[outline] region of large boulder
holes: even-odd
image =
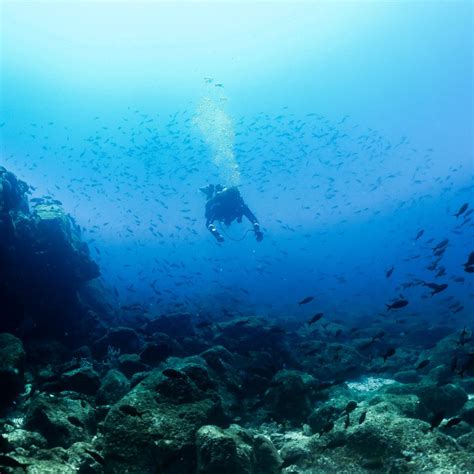
[[[46,251],[46,255],[51,265],[53,265],[55,271],[67,277],[73,284],[78,284],[90,280],[99,276],[99,272],[97,264],[90,259],[89,252],[87,245],[81,241],[79,227],[70,216],[68,216],[57,202],[45,201],[35,205],[33,209],[33,215],[36,226],[36,243]]]
[[[65,333],[72,335],[83,322],[84,307],[79,303],[77,292],[84,283],[99,276],[98,265],[91,259],[87,245],[82,241],[80,228],[71,217],[64,212],[60,202],[49,197],[32,199],[30,211],[27,196],[28,186],[15,178],[11,173],[0,167],[0,299],[2,306],[0,317],[0,331],[11,332],[21,330],[24,335],[65,337]],[[64,308],[68,308],[67,313],[69,317],[65,317]]]
[[[219,428],[215,426],[203,426],[198,431],[196,435],[196,441],[198,457],[198,474],[219,474],[223,472],[230,474],[252,474],[255,461],[255,456],[250,443],[246,443],[240,436],[231,432]]]
[[[422,386],[417,390],[417,394],[423,404],[433,413],[443,412],[447,417],[456,415],[468,400],[468,396],[464,390],[460,386],[453,384],[448,384],[441,386],[427,384]]]
[[[91,439],[96,431],[96,423],[94,411],[92,407],[87,401],[73,398],[71,398],[66,394],[58,396],[41,393],[32,400],[28,410],[25,422],[25,427],[29,430],[38,432],[45,437],[50,447],[60,446],[66,448],[76,442]]]
[[[94,395],[100,387],[100,376],[91,366],[85,365],[62,374],[60,382],[61,385],[64,390],[70,390],[89,395]]]
[[[23,389],[24,385],[24,371],[25,353],[21,341],[10,333],[0,333],[0,378],[2,386],[0,393],[0,408],[12,402]]]
[[[103,474],[105,470],[104,462],[102,456],[98,453],[93,445],[85,442],[76,442],[67,449],[59,447],[48,449],[39,449],[34,445],[24,448],[20,447],[14,451],[10,452],[6,455],[0,456],[0,472],[11,473],[50,474],[56,473],[67,474]]]
[[[152,365],[157,365],[171,356],[176,356],[183,355],[183,348],[172,338],[164,333],[153,333],[153,337],[152,341],[145,344],[141,350],[140,357],[144,363]]]
[[[130,389],[130,383],[123,373],[117,370],[113,369],[108,371],[101,384],[96,396],[97,403],[104,405],[114,404],[122,398]]]
[[[18,180],[14,174],[6,170],[4,167],[0,166],[0,214],[4,215],[13,211],[21,211],[27,213],[28,211],[28,203],[26,198],[26,194],[28,190],[28,186],[25,182]]]
[[[220,334],[216,337],[215,342],[225,347],[231,351],[245,354],[249,351],[255,351],[268,350],[285,356],[289,358],[290,354],[285,348],[283,341],[284,332],[277,327],[270,325],[265,319],[253,317],[251,318],[239,318],[228,322],[219,324],[221,330]]]
[[[195,434],[201,426],[221,421],[223,416],[220,398],[214,390],[199,385],[183,370],[169,368],[162,370],[154,370],[130,392],[111,408],[104,422],[104,456],[111,472],[123,472],[144,474],[157,472],[164,473],[194,473],[196,469]],[[197,374],[201,381],[202,374]]]
[[[312,409],[312,384],[314,380],[307,374],[288,370],[282,370],[277,373],[272,380],[269,387],[266,392],[264,397],[265,405],[269,412],[270,417],[277,421],[283,422],[288,421],[294,423],[300,423],[306,421]]]
[[[262,435],[256,435],[241,428],[237,425],[232,425],[225,430],[213,425],[200,427],[196,435],[196,443],[198,463],[197,474],[219,474],[225,472],[231,474],[279,474],[282,462],[276,449],[269,438]]]

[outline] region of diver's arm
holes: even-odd
[[[254,232],[258,241],[261,241],[263,237],[263,233],[261,232],[260,227],[258,221],[256,217],[248,207],[249,206],[245,205],[244,204],[242,214],[252,223]]]
[[[225,240],[224,239],[215,226],[214,227],[213,221],[212,221],[208,218],[206,221],[206,226],[207,228],[210,232],[216,239],[218,242],[222,242]]]

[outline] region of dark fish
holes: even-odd
[[[347,429],[350,425],[350,416],[348,412],[345,419],[344,428]]]
[[[134,407],[130,405],[121,405],[119,408],[120,411],[127,415],[132,416],[136,416],[140,417],[142,416],[144,412],[141,412],[139,411]]]
[[[309,296],[302,299],[302,300],[298,302],[298,305],[303,305],[307,304],[315,299],[314,298],[313,296]]]
[[[435,275],[435,276],[439,278],[440,277],[446,275],[446,271],[445,267],[440,267],[438,271]]]
[[[396,301],[390,304],[386,304],[387,308],[387,311],[393,309],[399,309],[404,307],[408,305],[409,302],[408,301],[404,299],[399,299],[401,300],[396,300]]]
[[[443,427],[450,428],[458,424],[462,421],[462,418],[458,417],[454,417],[447,421],[447,423]]]
[[[452,216],[456,216],[457,218],[461,215],[468,209],[469,203],[464,203],[460,208],[457,213],[456,213]]]
[[[334,421],[330,420],[323,426],[319,434],[321,435],[321,434],[330,432],[334,427]]]
[[[72,425],[83,428],[84,426],[84,425],[77,417],[73,416],[70,416],[66,418]]]
[[[364,422],[366,419],[367,411],[363,411],[360,416],[358,420],[358,424],[360,425],[360,424],[364,423]]]
[[[428,359],[426,359],[422,361],[417,365],[416,370],[420,370],[426,367],[430,362],[430,360]]]
[[[419,231],[416,236],[414,240],[416,241],[417,240],[423,235],[424,231],[423,229]]]
[[[212,322],[207,320],[206,320],[198,322],[195,326],[197,327],[195,328],[201,329],[210,327],[212,324]]]
[[[308,325],[311,325],[315,323],[321,319],[323,317],[324,313],[317,313],[308,321]]]
[[[442,257],[440,256],[444,255],[445,251],[446,251],[446,247],[442,247],[444,248],[440,248],[434,251],[433,250],[433,254],[437,257]]]
[[[389,278],[392,274],[394,270],[394,269],[393,265],[391,268],[386,271],[386,278]]]
[[[464,265],[465,266],[469,266],[474,265],[474,251],[470,252],[470,253],[466,262]]]
[[[347,413],[349,413],[355,410],[356,409],[358,405],[357,402],[352,400],[353,401],[349,401],[346,406],[344,411]]]
[[[395,348],[391,347],[389,348],[388,348],[386,352],[381,357],[383,358],[384,362],[385,363],[387,359],[388,358],[394,355],[396,351]]]
[[[438,427],[444,418],[445,414],[445,411],[437,411],[433,416],[430,423],[430,431],[433,431],[434,428]]]
[[[434,247],[433,248],[434,251],[441,249],[447,246],[449,242],[449,239],[446,238],[441,241]]]
[[[431,294],[431,296],[433,296],[445,290],[448,286],[448,284],[444,284],[428,283],[424,282],[423,285],[428,287],[433,290]]]
[[[85,449],[84,452],[85,452],[91,456],[96,462],[102,465],[105,465],[105,460],[100,454],[96,452],[91,450]]]

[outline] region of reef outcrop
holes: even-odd
[[[85,309],[80,303],[78,292],[85,283],[99,276],[100,272],[96,263],[90,257],[87,245],[81,240],[80,229],[71,217],[65,213],[59,201],[47,197],[28,200],[29,186],[4,168],[0,166],[0,299],[2,307],[0,318],[0,331],[13,332],[27,336],[32,333],[42,333],[49,336],[59,336],[69,331],[78,324],[83,324]]]

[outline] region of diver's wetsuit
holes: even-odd
[[[261,241],[264,234],[260,231],[260,227],[256,217],[250,210],[243,200],[238,189],[235,187],[224,188],[211,195],[207,201],[205,214],[206,220],[206,226],[219,243],[225,240],[213,224],[215,220],[223,222],[228,226],[235,219],[240,223],[244,215],[252,224],[254,232],[256,236],[257,241]]]

